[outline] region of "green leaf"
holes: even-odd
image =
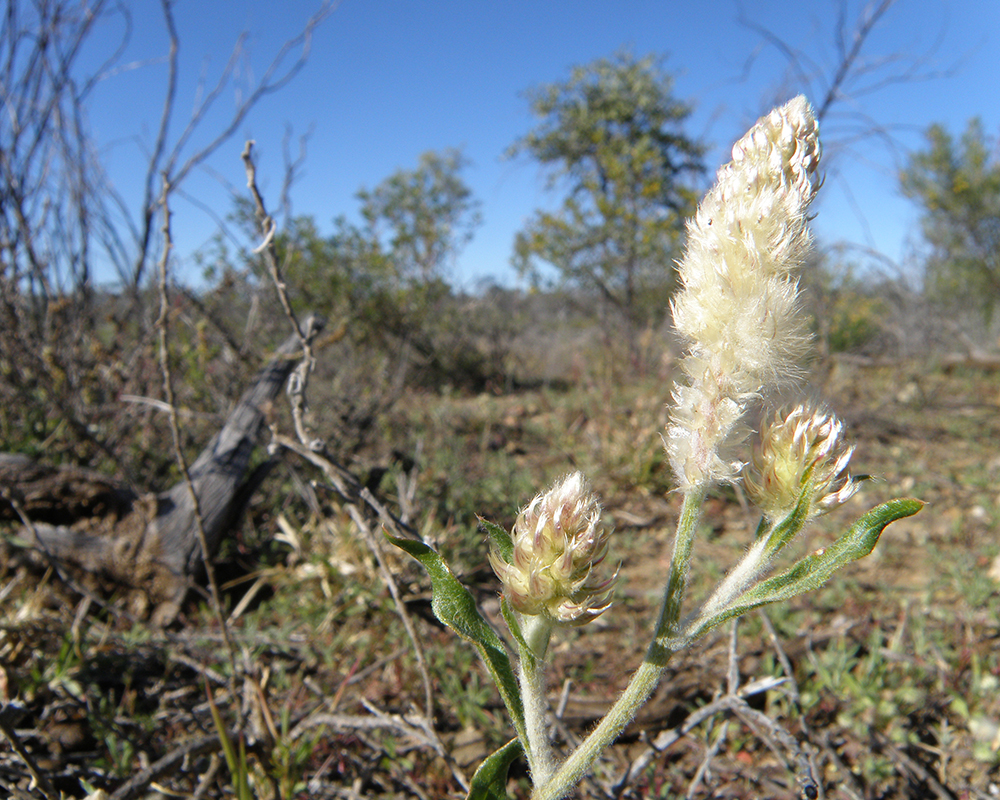
[[[230,737],[206,680],[206,693],[211,715],[219,737],[236,795],[240,800],[252,800],[252,794],[248,780],[249,772],[246,757],[245,742],[241,739],[238,754]]]
[[[536,658],[534,653],[531,648],[527,643],[523,635],[518,617],[505,596],[501,596],[501,612],[511,634],[517,643],[519,657],[522,661],[526,661],[527,668],[532,670],[536,668]]]
[[[488,535],[492,547],[507,564],[511,563],[513,558],[513,544],[511,536],[507,531],[499,526],[480,517],[480,529]],[[534,669],[534,655],[523,636],[517,614],[510,605],[505,596],[501,596],[501,612],[510,632],[518,646],[519,657],[531,660],[530,668]]]
[[[765,557],[769,560],[792,540],[808,521],[813,492],[811,481],[807,481],[801,492],[795,508],[789,515],[775,526],[769,535]]]
[[[903,498],[886,502],[871,510],[857,521],[847,532],[831,545],[805,557],[784,572],[762,581],[750,588],[714,617],[700,622],[690,638],[694,638],[725,621],[758,607],[795,596],[819,587],[828,580],[834,571],[850,562],[861,558],[871,553],[885,527],[894,521],[916,514],[924,505],[922,501],[910,498]]]
[[[471,594],[458,580],[437,552],[422,542],[408,539],[396,538],[386,535],[389,541],[419,561],[429,575],[432,585],[432,609],[439,620],[477,647],[498,688],[518,735],[523,737],[525,733],[523,707],[518,686],[504,642],[481,615]]]
[[[513,556],[513,541],[509,532],[503,528],[479,516],[479,526],[481,531],[487,534],[490,542],[490,546],[497,552],[506,563],[511,563]]]
[[[472,778],[471,785],[467,800],[507,800],[506,786],[509,767],[522,753],[521,742],[515,738],[493,753],[481,764]]]

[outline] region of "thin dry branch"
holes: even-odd
[[[256,218],[265,239],[253,251],[262,254],[285,313],[293,329],[302,341],[304,353],[299,366],[289,378],[288,395],[290,399],[294,426],[300,441],[314,449],[320,449],[323,445],[321,441],[308,437],[304,421],[309,376],[314,366],[314,360],[309,342],[292,307],[282,272],[274,239],[277,228],[276,222],[266,209],[265,203],[256,181],[256,169],[252,155],[253,141],[247,141],[241,155],[247,175],[247,184],[254,201]]]
[[[177,86],[179,40],[173,15],[171,0],[161,0],[161,7],[168,36],[169,45],[167,59],[167,81],[156,139],[148,162],[144,185],[143,217],[140,232],[139,249],[132,286],[136,289],[141,281],[152,232],[152,222],[156,207],[154,200],[155,183],[156,175],[162,171],[160,165],[166,146],[168,132],[176,98]],[[165,177],[162,182],[166,185],[173,180]],[[166,203],[163,197],[161,204]]]
[[[186,743],[168,753],[149,766],[140,770],[114,791],[110,796],[110,800],[133,800],[145,794],[151,784],[177,772],[184,764],[192,759],[222,750],[222,745],[218,734],[211,734]],[[230,732],[230,736],[235,739],[240,733],[235,730]]]
[[[185,151],[232,77],[243,51],[246,33],[239,37],[222,72],[214,86],[204,93],[181,132],[168,151],[167,136],[175,111],[178,37],[172,14],[173,0],[161,0],[161,6],[169,37],[167,88],[155,146],[148,163],[146,198],[138,240],[138,249],[129,283],[137,288],[144,276],[156,205],[151,195],[152,176],[162,172],[167,174],[171,185],[178,188],[194,168],[202,164],[233,136],[260,100],[281,90],[302,70],[309,58],[313,34],[317,28],[336,8],[336,2],[326,2],[307,20],[300,33],[285,42],[279,49],[260,80],[237,106],[222,129],[204,145],[185,157]],[[286,64],[289,54],[299,49],[298,57],[290,64]]]
[[[220,624],[226,650],[231,667],[231,693],[236,696],[237,661],[226,618],[222,606],[220,591],[210,556],[210,552],[201,505],[182,446],[179,419],[173,387],[173,381],[169,363],[169,321],[168,266],[172,248],[171,229],[171,214],[169,204],[169,181],[164,173],[161,201],[163,248],[159,264],[159,282],[160,314],[156,324],[159,334],[159,358],[165,397],[176,462],[187,487],[190,500],[204,567],[208,581],[213,609]],[[237,729],[242,725],[239,719]]]
[[[12,749],[23,762],[37,785],[47,800],[60,800],[60,794],[54,789],[45,772],[41,771],[33,758],[21,741],[9,720],[9,706],[0,709],[0,733],[6,738]]]
[[[275,443],[294,450],[324,471],[336,489],[347,502],[348,511],[376,559],[383,582],[389,588],[396,609],[413,647],[424,690],[424,714],[428,720],[433,719],[434,707],[430,676],[424,651],[395,580],[385,561],[381,545],[370,524],[370,512],[374,510],[377,521],[397,535],[401,533],[407,538],[412,538],[412,531],[397,517],[389,513],[350,472],[332,461],[322,440],[308,435],[304,422],[308,379],[314,363],[310,346],[310,337],[303,331],[292,306],[282,272],[274,239],[277,225],[267,209],[256,180],[256,169],[252,155],[253,142],[248,140],[241,155],[247,175],[247,184],[254,201],[256,218],[264,238],[255,251],[263,254],[269,273],[289,322],[302,341],[304,353],[299,367],[289,378],[288,392],[298,442],[275,435]],[[436,741],[438,736],[431,725],[430,730]]]
[[[758,35],[763,43],[777,51],[785,59],[790,84],[815,99],[816,118],[824,123],[824,149],[830,154],[872,137],[880,139],[892,153],[903,149],[892,132],[892,128],[860,110],[857,101],[894,85],[943,79],[955,74],[958,64],[936,67],[933,62],[943,40],[944,30],[938,30],[935,40],[920,53],[895,52],[875,57],[866,52],[875,31],[885,24],[887,16],[899,0],[868,0],[852,19],[846,0],[839,0],[833,34],[835,62],[826,66],[804,49],[796,46],[772,30],[750,18],[740,5],[738,23]],[[760,52],[759,48],[745,63],[743,73],[747,76]]]
[[[689,714],[681,724],[660,732],[646,750],[633,760],[613,784],[612,793],[613,797],[620,797],[628,786],[645,771],[655,757],[707,720],[719,714],[728,713],[736,714],[755,730],[763,741],[771,746],[777,740],[791,756],[796,766],[796,778],[802,787],[812,786],[815,792],[820,783],[815,777],[815,769],[794,738],[778,724],[751,708],[744,699],[779,687],[786,679],[769,677],[749,682],[737,688],[735,692],[726,694]],[[817,799],[820,795],[808,792],[804,787],[804,792]]]
[[[713,742],[706,752],[694,775],[688,785],[684,798],[692,798],[701,785],[708,779],[711,763],[718,754],[728,735],[729,720],[724,720]]]

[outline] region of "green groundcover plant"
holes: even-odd
[[[832,544],[782,569],[771,569],[775,559],[810,520],[847,501],[860,485],[847,471],[853,448],[843,441],[841,421],[825,410],[805,403],[775,415],[755,436],[752,455],[745,464],[740,452],[749,435],[744,420],[753,404],[795,381],[810,341],[796,274],[809,250],[808,208],[817,191],[820,150],[817,121],[805,97],[798,97],[764,117],[733,147],[733,160],[723,167],[688,227],[687,252],[679,266],[680,290],[672,303],[673,323],[688,349],[682,362],[684,381],[673,392],[671,420],[664,434],[665,446],[683,502],[659,615],[645,656],[618,700],[582,743],[561,762],[556,757],[546,726],[545,667],[550,636],[557,627],[585,625],[607,610],[617,574],[604,566],[612,535],[602,524],[602,508],[583,474],[572,472],[522,509],[510,533],[484,520],[491,546],[490,561],[503,587],[501,608],[517,658],[514,666],[506,643],[481,616],[471,596],[435,551],[420,542],[392,539],[425,566],[433,584],[433,609],[439,619],[477,647],[498,687],[518,736],[485,760],[474,777],[469,798],[505,798],[508,768],[523,753],[529,765],[534,800],[552,800],[566,796],[622,731],[653,692],[670,658],[713,628],[748,611],[820,587],[838,568],[871,552],[887,524],[918,512],[922,504],[914,499],[895,499],[870,510]],[[685,586],[703,502],[712,486],[740,482],[762,517],[744,556],[699,606],[685,611]]]

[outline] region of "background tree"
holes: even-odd
[[[468,242],[481,222],[480,205],[459,174],[470,164],[459,149],[448,149],[441,152],[430,151],[421,154],[417,168],[412,170],[400,169],[370,191],[363,189],[356,195],[362,204],[361,212],[370,238],[381,243],[383,249],[391,254],[391,261],[399,281],[412,284],[444,278],[445,269]]]
[[[925,291],[940,300],[959,302],[965,307],[977,307],[988,321],[1000,296],[1000,152],[995,141],[986,136],[981,121],[974,118],[969,122],[965,132],[957,143],[941,125],[933,125],[926,133],[927,149],[914,153],[900,177],[902,191],[920,205],[923,211],[922,229],[930,250],[925,263]]]
[[[458,253],[469,242],[481,220],[480,205],[461,174],[469,163],[457,148],[423,153],[416,166],[398,169],[375,186],[357,191],[357,215],[336,217],[331,234],[322,233],[313,216],[294,217],[275,238],[283,279],[295,290],[290,300],[298,313],[317,311],[333,322],[328,335],[337,351],[323,359],[319,367],[329,371],[320,377],[330,391],[323,425],[337,431],[334,439],[353,452],[365,442],[373,422],[393,404],[409,381],[431,384],[468,382],[481,386],[497,370],[489,348],[480,348],[469,320],[462,319],[464,299],[454,295],[447,275]],[[272,308],[260,317],[284,324],[261,254],[245,250],[234,257],[221,237],[203,258],[217,282],[204,299],[223,316],[246,306],[247,287],[256,295],[255,302]],[[252,208],[239,200],[233,218],[242,225],[252,224]],[[257,279],[243,275],[248,268]]]
[[[537,127],[512,145],[509,155],[528,153],[548,172],[548,188],[565,188],[567,194],[558,211],[538,211],[516,237],[514,263],[521,274],[541,279],[540,261],[553,266],[563,281],[599,292],[605,301],[620,312],[631,331],[653,319],[653,307],[662,312],[665,294],[673,285],[673,261],[678,253],[686,219],[696,208],[695,181],[702,172],[703,145],[686,135],[682,128],[692,109],[672,95],[673,81],[652,55],[637,59],[627,53],[573,68],[568,81],[540,86],[526,93],[532,112],[540,121]],[[658,293],[650,303],[648,292]]]
[[[480,204],[460,174],[469,164],[458,149],[422,153],[415,169],[400,168],[371,189],[358,190],[360,222],[354,222],[343,215],[334,220],[334,232],[326,238],[320,234],[313,217],[297,217],[277,239],[286,280],[297,288],[296,300],[304,310],[319,309],[330,317],[347,321],[355,336],[386,335],[407,338],[418,334],[433,316],[431,305],[452,292],[447,277],[448,269],[481,222]],[[247,221],[246,208],[240,207],[236,216]],[[263,269],[257,258],[245,252],[246,258],[257,261],[258,272]]]

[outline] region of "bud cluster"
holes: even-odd
[[[505,597],[514,610],[525,615],[541,615],[556,624],[578,625],[590,622],[610,606],[606,600],[617,575],[602,579],[593,575],[593,569],[603,561],[607,553],[610,532],[601,525],[601,506],[581,473],[574,472],[556,483],[548,492],[538,495],[519,514],[512,531],[513,555],[509,564],[493,549],[490,554],[491,565],[502,583]]]
[[[797,508],[805,490],[806,516],[816,516],[842,504],[858,490],[858,482],[851,478],[847,470],[854,448],[846,445],[842,437],[843,423],[833,414],[799,405],[786,414],[778,413],[771,422],[765,425],[755,446],[751,463],[744,476],[744,486],[749,497],[768,519],[781,520]]]

